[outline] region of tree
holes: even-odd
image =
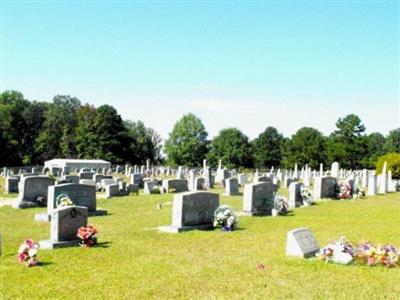
[[[203,124],[200,119],[190,112],[189,114],[185,115],[175,124],[173,129],[165,143],[165,152],[168,158],[168,164],[173,165],[201,166],[208,150],[207,136],[208,135]]]
[[[398,179],[400,179],[400,153],[388,153],[384,155],[380,157],[379,157],[376,163],[376,174],[381,174],[383,169],[384,164],[386,161],[387,165],[387,171],[391,171],[392,173],[392,177]]]
[[[259,168],[266,167],[278,166],[281,164],[282,154],[282,149],[283,136],[278,132],[276,128],[272,127],[267,127],[264,132],[259,135],[252,143],[252,150],[253,158],[255,166]]]
[[[375,132],[375,133],[368,134],[370,135],[363,137],[365,138],[365,142],[364,142],[367,146],[367,152],[363,160],[363,166],[366,168],[373,168],[379,156],[383,155],[385,153],[384,146],[386,140],[384,136],[380,133]]]
[[[384,147],[387,152],[395,152],[400,153],[400,128],[398,128],[390,131],[385,143]]]
[[[84,106],[81,106],[78,112],[78,122],[77,126],[75,130],[75,138],[77,157],[83,159],[93,159],[97,158],[96,153],[100,151],[99,149],[99,144],[97,141],[97,132],[96,128],[95,123],[97,116],[97,111],[95,107],[86,103]]]
[[[134,121],[125,121],[125,127],[127,128],[128,134],[130,140],[129,143],[130,143],[129,150],[131,154],[129,161],[133,164],[143,164],[148,159],[154,161],[154,158],[152,138],[150,134],[142,121],[132,122]]]
[[[58,95],[53,98],[53,103],[50,104],[48,109],[45,114],[45,120],[41,131],[36,141],[35,149],[41,162],[46,160],[55,158],[74,157],[75,155],[75,146],[74,135],[77,124],[77,114],[81,105],[79,99],[69,96],[64,96]]]
[[[285,147],[284,163],[285,167],[290,168],[296,163],[300,166],[304,166],[307,164],[313,168],[317,168],[320,163],[324,163],[326,159],[325,154],[325,139],[321,132],[313,128],[309,127],[303,127],[296,132],[291,138],[290,140],[286,140]]]
[[[366,144],[366,140],[362,134],[365,132],[365,127],[361,122],[360,118],[353,114],[351,114],[343,118],[339,118],[336,124],[337,129],[331,135],[327,144],[328,152],[327,150],[328,160],[331,164],[335,160],[339,161],[344,168],[350,168],[355,169],[363,167],[363,158],[365,157],[367,148]]]
[[[209,160],[211,165],[216,166],[220,158],[224,162],[222,163],[229,168],[246,167],[250,167],[252,162],[251,157],[251,147],[248,140],[248,137],[243,134],[239,129],[235,128],[228,128],[226,129],[222,129],[216,137],[212,140],[211,144],[211,148],[207,156]]]
[[[128,133],[125,127],[122,119],[114,107],[107,105],[103,105],[97,108],[96,116],[93,124],[95,129],[96,141],[98,145],[94,154],[96,158],[104,159],[113,163],[123,163],[129,160],[129,142]]]

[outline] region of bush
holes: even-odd
[[[392,177],[398,179],[400,179],[400,153],[388,153],[384,155],[379,157],[376,164],[376,174],[381,174],[385,160],[387,163],[387,171],[391,171],[392,173]]]

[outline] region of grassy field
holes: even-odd
[[[288,217],[240,217],[240,230],[225,234],[219,230],[209,231],[195,231],[178,234],[164,234],[156,232],[156,226],[171,224],[171,205],[164,205],[160,211],[155,208],[158,202],[164,203],[172,201],[174,195],[133,196],[98,200],[98,207],[108,210],[109,216],[92,217],[88,220],[98,228],[99,246],[92,248],[69,248],[54,250],[40,250],[38,257],[43,265],[33,268],[27,268],[17,262],[16,254],[19,244],[26,238],[40,240],[49,238],[49,224],[33,222],[34,213],[43,212],[44,208],[17,210],[7,207],[0,207],[2,244],[1,269],[1,299],[167,299],[171,298],[190,299],[400,299],[400,268],[392,269],[352,265],[348,266],[329,264],[313,259],[299,259],[285,257],[286,232],[299,227],[307,227],[311,229],[321,246],[345,234],[349,240],[356,242],[363,240],[400,245],[400,193],[351,201],[324,201],[315,206],[297,209]],[[227,197],[220,195],[221,204],[228,204],[239,210],[242,204],[242,196]],[[259,271],[256,265],[261,262],[266,266],[264,271]],[[215,189],[214,192],[222,193],[222,189]]]

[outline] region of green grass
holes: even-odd
[[[17,263],[16,253],[19,245],[26,237],[38,240],[49,238],[49,224],[33,222],[34,214],[45,210],[41,208],[18,210],[7,207],[0,208],[3,251],[1,258],[1,299],[166,299],[170,298],[193,299],[360,299],[400,299],[400,268],[392,269],[352,265],[348,266],[329,264],[313,259],[300,259],[285,257],[286,232],[299,227],[307,227],[311,229],[321,246],[342,235],[353,241],[367,240],[400,245],[400,197],[398,193],[352,201],[323,201],[314,206],[296,209],[291,217],[240,217],[240,230],[225,234],[219,230],[209,231],[194,231],[178,234],[163,234],[156,231],[156,226],[171,224],[171,205],[166,205],[160,210],[155,209],[157,202],[171,202],[174,195],[133,196],[98,200],[98,207],[107,209],[110,216],[92,217],[88,220],[98,228],[99,246],[92,248],[69,248],[54,250],[40,250],[38,257],[44,265],[30,269]],[[220,195],[221,204],[228,204],[239,210],[242,204],[242,196],[227,197]],[[265,271],[259,271],[256,266],[260,261],[266,265]],[[213,191],[221,193],[222,188]]]

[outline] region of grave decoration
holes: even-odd
[[[96,244],[97,242],[96,232],[97,233],[98,233],[97,229],[92,225],[90,224],[86,227],[80,227],[77,232],[77,236],[80,240],[81,238],[81,246],[86,247],[90,247]]]
[[[300,191],[304,206],[309,206],[313,204],[314,204],[314,199],[312,191],[310,189],[303,185],[302,187],[301,185],[301,189]]]
[[[352,197],[352,187],[350,183],[346,181],[343,181],[338,184],[339,191],[338,196],[339,199],[351,199]]]
[[[366,264],[370,266],[381,265],[385,266],[389,268],[400,266],[400,249],[398,249],[392,245],[377,245],[373,243],[363,242],[359,244],[356,258],[358,262],[362,264]]]
[[[366,193],[365,194],[365,190],[359,183],[358,185],[355,189],[355,193],[353,194],[353,198],[355,199],[359,199],[364,198]]]
[[[353,262],[360,265],[364,265],[373,266],[380,265],[392,268],[400,265],[400,251],[394,245],[383,245],[366,242],[361,242],[357,248],[347,241],[345,237],[341,237],[338,241],[333,242],[322,248],[316,257],[326,262],[332,262],[346,265]]]
[[[349,264],[353,261],[355,257],[355,253],[354,246],[346,240],[347,239],[343,236],[337,241],[335,241],[320,249],[320,252],[316,256],[327,263],[330,262],[334,262],[340,264]]]
[[[64,194],[60,194],[56,199],[57,204],[56,204],[58,209],[58,207],[74,206],[74,204],[71,199],[70,199],[68,195]]]
[[[39,244],[35,242],[31,239],[28,239],[24,241],[24,243],[19,247],[18,254],[18,261],[23,264],[24,264],[29,267],[36,266],[38,265],[37,254],[39,248]]]
[[[238,224],[238,220],[237,218],[230,207],[226,205],[222,205],[217,208],[214,213],[214,227],[221,227],[221,231],[228,232],[232,231],[237,228]]]
[[[272,210],[272,216],[283,215],[287,215],[287,214],[289,211],[289,205],[286,198],[281,195],[277,192],[275,195],[274,202],[274,207]]]

